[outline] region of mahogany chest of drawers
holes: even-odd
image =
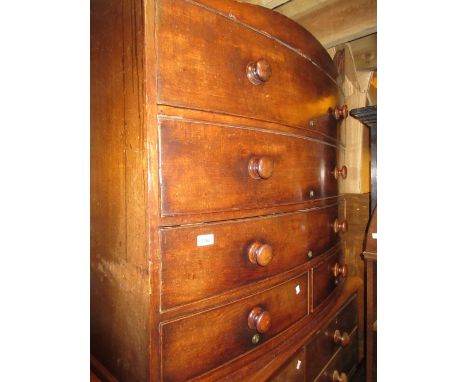
[[[343,149],[339,126],[347,115],[336,81],[337,73],[327,52],[306,30],[281,15],[262,8],[226,0],[165,0],[129,1],[92,0],[91,13],[91,354],[120,381],[252,380],[299,381],[345,381],[357,363],[357,281],[347,277],[339,238],[347,227],[337,183],[346,178],[346,168],[338,159]]]

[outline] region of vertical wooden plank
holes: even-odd
[[[147,191],[145,129],[144,63],[143,2],[128,0],[114,1],[108,0],[92,0],[91,5],[91,237],[91,353],[120,381],[142,381],[147,379],[148,333],[147,313],[149,304],[148,283],[148,264],[146,252],[146,195]]]

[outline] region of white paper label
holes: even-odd
[[[197,238],[197,246],[204,246],[213,245],[214,243],[214,234],[206,234],[202,235],[198,235]]]
[[[377,239],[377,233],[372,233],[372,237],[373,239]]]

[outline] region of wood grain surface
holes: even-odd
[[[338,214],[337,204],[328,207],[313,210],[275,216],[240,220],[190,227],[172,228],[160,230],[162,296],[161,306],[163,310],[171,307],[209,297],[284,272],[307,262],[312,258],[318,257],[337,243],[340,236],[333,231],[333,223]],[[271,262],[265,266],[252,263],[248,257],[249,247],[256,241],[271,245],[273,256]],[[199,241],[207,236],[210,244],[200,246]]]
[[[285,205],[296,205],[310,201],[337,195],[337,182],[333,175],[336,162],[336,148],[331,145],[300,137],[277,134],[252,129],[231,127],[216,125],[164,120],[160,122],[161,176],[161,207],[163,216],[186,215],[186,223],[191,221],[190,215],[194,214],[257,209]],[[254,179],[249,173],[249,161],[253,158],[271,158],[274,162],[273,175],[268,179]]]
[[[329,109],[338,106],[338,88],[333,78],[301,55],[275,40],[237,22],[230,18],[183,0],[162,0],[158,3],[160,15],[158,27],[160,37],[158,47],[158,103],[243,116],[304,127],[308,125],[310,119],[328,115]],[[266,82],[259,85],[252,84],[248,79],[246,73],[247,64],[261,59],[265,60],[271,65],[271,78]]]
[[[219,308],[168,323],[162,325],[163,367],[163,379],[169,381],[184,381],[203,373],[262,344],[292,325],[308,314],[308,273],[264,292]],[[249,313],[256,305],[271,313],[271,328],[265,333],[261,334],[261,339],[258,345],[252,344],[252,337],[258,332],[248,327],[247,322]]]

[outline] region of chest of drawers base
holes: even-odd
[[[303,338],[311,338],[341,305],[347,271],[339,241],[347,229],[337,185],[346,178],[346,167],[337,159],[343,157],[339,133],[346,114],[336,80],[337,72],[326,50],[303,28],[281,15],[265,9],[228,0],[150,0],[146,1],[92,0],[91,5],[91,329],[91,353],[120,381],[251,380],[295,378],[295,369],[307,376],[310,352]]]

